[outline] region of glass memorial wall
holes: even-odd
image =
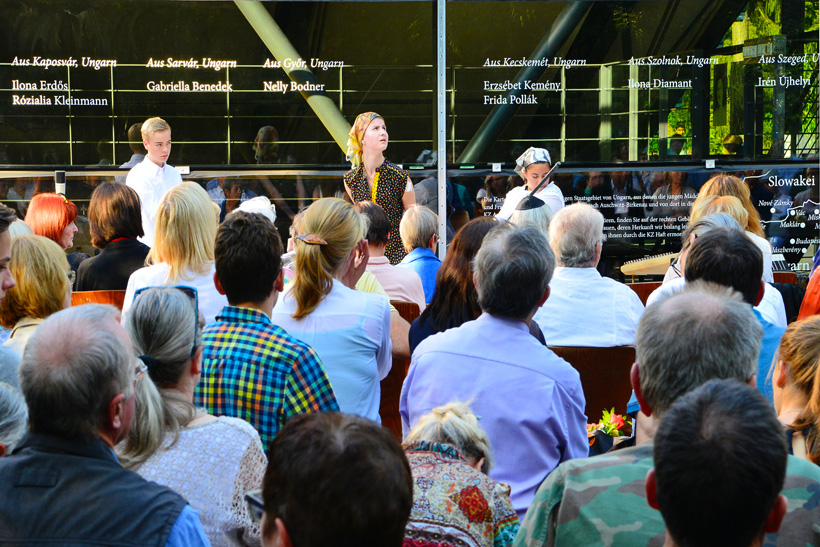
[[[184,179],[203,183],[223,210],[256,193],[274,199],[283,236],[294,212],[320,196],[341,195],[347,132],[357,113],[374,110],[384,116],[391,139],[386,157],[408,169],[414,182],[436,176],[437,160],[445,158],[452,193],[446,208],[452,229],[474,216],[495,214],[509,188],[523,184],[513,171],[515,158],[530,146],[544,147],[561,166],[553,176],[567,203],[586,201],[604,213],[607,239],[602,271],[620,278],[622,262],[676,251],[698,189],[715,173],[731,172],[746,180],[767,237],[791,270],[804,270],[818,243],[818,2],[797,0],[581,1],[449,1],[444,4],[446,24],[437,24],[438,1],[335,2],[11,0],[0,13],[0,199],[23,211],[34,193],[53,190],[54,170],[67,171],[67,194],[84,212],[94,186],[125,177],[119,167],[142,149],[141,143],[128,143],[127,128],[155,115],[170,122],[174,144],[169,162],[181,170]],[[437,98],[443,94],[446,145],[441,155],[437,149]],[[438,56],[435,40],[446,39],[445,55]],[[446,76],[444,89],[436,88],[440,68]]]

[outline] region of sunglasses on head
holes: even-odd
[[[196,333],[198,318],[198,294],[197,289],[189,286],[177,285],[173,286],[157,286],[145,287],[137,290],[134,295],[134,302],[143,293],[148,290],[157,289],[174,289],[178,290],[190,298],[193,303],[194,309],[194,333]],[[190,357],[193,357],[195,353],[197,345],[196,344],[196,335],[195,335]]]

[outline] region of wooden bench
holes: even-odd
[[[401,417],[399,413],[399,407],[401,391],[410,363],[409,359],[394,359],[390,373],[381,381],[381,397],[379,414],[381,418],[382,426],[388,429],[401,441],[402,437],[402,428]],[[420,315],[419,306],[415,303],[399,301],[390,301],[401,317],[410,323]]]

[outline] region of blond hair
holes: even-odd
[[[168,123],[160,117],[153,117],[146,120],[141,127],[141,133],[143,141],[147,142],[154,133],[164,131],[171,129]]]
[[[163,197],[157,211],[156,228],[153,246],[148,256],[148,264],[164,263],[170,265],[169,280],[175,282],[181,279],[191,280],[200,275],[207,274],[214,260],[214,246],[218,223],[208,194],[197,183],[187,182],[170,189]],[[189,272],[195,274],[190,277]]]
[[[427,248],[431,237],[437,232],[437,215],[428,208],[421,205],[413,205],[405,211],[401,220],[399,232],[404,249],[409,253],[416,248]]]
[[[725,213],[736,219],[744,231],[748,228],[749,216],[741,201],[737,198],[733,196],[719,196],[711,195],[709,196],[699,196],[693,203],[691,207],[689,223],[691,224],[710,214],[717,213]]]
[[[809,430],[806,440],[808,456],[813,463],[820,464],[820,316],[816,315],[790,324],[781,338],[777,358],[784,363],[789,380],[796,390],[808,400],[807,404],[790,429],[798,431]]]
[[[58,244],[43,236],[33,235],[16,236],[11,242],[11,258],[9,262],[9,269],[16,283],[14,287],[8,289],[4,298],[0,303],[0,323],[11,329],[23,317],[44,318],[63,309],[65,296],[69,283],[68,275],[69,265],[64,251]]]
[[[297,304],[293,318],[299,319],[311,313],[331,290],[334,278],[344,264],[356,245],[364,238],[367,232],[367,218],[355,211],[350,203],[336,198],[322,198],[313,203],[303,214],[300,225],[300,233],[313,234],[327,241],[326,245],[308,243],[302,240],[296,240],[296,276],[292,292]]]
[[[478,419],[472,411],[467,403],[453,401],[442,406],[435,408],[429,413],[421,417],[404,441],[405,446],[421,441],[448,444],[457,450],[470,465],[484,459],[481,472],[488,473],[493,464],[489,439],[486,433],[478,423]]]
[[[754,207],[751,200],[751,195],[749,187],[746,183],[737,177],[723,173],[716,175],[709,179],[700,189],[698,197],[708,196],[712,195],[719,196],[733,196],[740,200],[744,208],[748,214],[748,225],[745,229],[761,237],[766,237],[762,227],[759,213]]]

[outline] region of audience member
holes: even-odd
[[[732,289],[705,282],[689,283],[683,291],[666,296],[648,308],[642,317],[636,338],[636,362],[631,369],[632,383],[644,414],[659,420],[678,398],[712,379],[732,379],[754,385],[762,328],[748,305]],[[610,541],[616,533],[620,545],[664,545],[665,529],[661,515],[644,502],[646,474],[653,466],[653,437],[655,423],[651,419],[645,427],[648,440],[638,439],[638,446],[583,460],[576,460],[562,464],[540,486],[516,539],[516,546],[587,546]],[[789,546],[810,543],[817,539],[811,527],[817,516],[816,496],[809,493],[820,488],[820,467],[790,456],[785,492],[792,508],[778,536],[768,536],[773,545]]]
[[[365,545],[385,547],[400,547],[413,501],[413,483],[407,461],[397,441],[389,431],[359,417],[337,413],[303,414],[290,420],[273,441],[260,499],[256,492],[246,497],[258,515],[262,514],[263,547],[286,545],[294,547],[359,547]]]
[[[510,488],[489,478],[486,474],[492,466],[490,443],[486,433],[478,423],[478,419],[466,404],[453,402],[434,409],[428,414],[422,417],[406,438],[404,446],[414,481],[414,501],[405,535],[404,547],[461,545],[465,547],[498,547],[511,545],[518,530],[518,518],[509,498]]]
[[[275,205],[271,203],[270,199],[264,196],[258,196],[245,201],[243,201],[235,211],[243,211],[249,213],[256,213],[261,215],[268,219],[270,222],[275,224],[277,218]],[[280,247],[281,245],[281,238],[280,240]]]
[[[9,267],[11,259],[11,226],[19,221],[14,210],[0,203],[0,302],[4,299],[6,292],[15,286],[15,280]],[[20,358],[17,352],[4,346],[0,346],[0,381],[18,387],[18,378],[17,371],[19,364]]]
[[[588,204],[578,203],[569,206],[556,213],[550,224],[550,245],[556,255],[557,267],[550,283],[550,297],[542,307],[536,311],[534,319],[541,329],[548,345],[608,347],[634,344],[635,334],[644,307],[636,292],[625,285],[607,277],[602,277],[596,268],[600,259],[604,239],[603,228],[604,220],[602,214]]]
[[[536,310],[550,295],[549,282],[555,266],[555,259],[543,235],[535,228],[518,228],[505,223],[486,236],[474,260],[476,288],[482,315],[474,320],[427,338],[415,349],[401,395],[400,407],[405,433],[434,408],[454,400],[471,401],[476,414],[480,416],[494,448],[498,466],[489,474],[493,479],[510,485],[513,506],[522,517],[540,482],[559,462],[588,455],[584,396],[578,372],[540,343],[529,333],[528,326]]]
[[[20,384],[29,409],[29,430],[10,457],[0,459],[0,483],[6,485],[0,503],[3,524],[0,528],[0,543],[59,544],[204,546],[208,544],[197,514],[180,495],[122,468],[112,448],[128,434],[133,419],[135,382],[145,369],[135,358],[130,341],[117,320],[118,312],[114,307],[89,304],[68,309],[49,317],[32,337],[20,367]]]
[[[413,205],[406,210],[400,224],[400,237],[407,255],[402,259],[398,266],[409,269],[417,273],[421,280],[424,289],[425,303],[430,304],[436,288],[436,275],[441,265],[440,259],[436,256],[435,251],[438,242],[437,227],[437,215],[425,207],[418,205]]]
[[[88,212],[91,240],[92,245],[101,250],[100,254],[83,261],[78,269],[75,290],[80,291],[103,290],[125,290],[130,276],[135,271],[143,267],[150,248],[136,239],[144,235],[142,225],[139,197],[133,189],[121,183],[106,183],[97,187],[91,195]]]
[[[118,453],[124,467],[135,471],[148,480],[167,486],[183,496],[200,513],[203,527],[212,546],[260,545],[259,527],[253,523],[243,498],[245,493],[260,486],[267,462],[258,434],[252,426],[243,420],[222,416],[217,418],[193,406],[194,390],[200,378],[202,358],[202,333],[194,288],[146,288],[137,295],[126,325],[135,350],[147,367],[147,374],[137,382],[134,423]]]
[[[787,428],[787,440],[790,453],[820,465],[820,315],[791,323],[781,338],[773,374],[773,397],[774,407],[782,424]]]
[[[682,235],[682,248],[676,261],[671,265],[667,271],[662,285],[653,291],[647,299],[647,306],[651,305],[658,298],[662,295],[680,290],[685,284],[683,273],[685,266],[685,261],[692,244],[702,235],[715,228],[721,227],[738,230],[742,230],[737,220],[727,213],[717,212],[703,216],[689,224]],[[783,298],[779,291],[767,282],[764,286],[763,297],[759,304],[755,307],[767,321],[781,327],[785,328],[787,324],[786,312]]]
[[[549,225],[553,216],[549,207],[540,199],[533,196],[529,196],[521,200],[509,219],[510,222],[518,226],[531,226],[536,228],[543,234],[545,238],[549,239]]]
[[[417,303],[420,312],[424,310],[426,303],[424,290],[419,275],[415,271],[405,268],[398,268],[392,265],[385,254],[385,249],[392,234],[389,219],[381,206],[370,201],[362,201],[353,205],[357,212],[367,217],[369,221],[367,236],[367,240],[369,248],[369,258],[367,264],[367,270],[373,273],[391,300],[396,300]]]
[[[718,228],[708,232],[696,240],[689,251],[684,270],[684,276],[689,283],[698,280],[708,281],[732,288],[740,293],[750,306],[757,306],[762,299],[765,284],[761,279],[763,265],[762,254],[757,246],[742,232],[725,228]],[[763,336],[758,360],[757,387],[771,403],[773,398],[770,370],[784,329],[769,322],[755,309],[754,313],[763,328]]]
[[[9,384],[4,382],[0,382],[0,457],[10,454],[16,445],[26,432],[26,425],[28,413],[25,401],[18,388]]]
[[[505,220],[509,218],[520,202],[539,186],[551,168],[551,158],[549,152],[542,148],[530,147],[516,159],[515,172],[523,179],[525,184],[508,191],[498,217]],[[553,215],[564,207],[564,197],[560,188],[548,178],[534,196],[546,203]]]
[[[141,207],[142,223],[144,234],[139,240],[150,247],[155,246],[154,233],[157,222],[158,208],[164,196],[168,191],[182,183],[181,176],[178,171],[167,163],[171,148],[171,128],[165,120],[154,116],[145,121],[141,127],[142,142],[146,152],[145,158],[131,169],[127,175],[126,184],[135,190],[140,197]]]
[[[788,508],[788,500],[781,494],[787,467],[787,453],[781,429],[767,401],[751,387],[734,380],[712,380],[678,399],[667,412],[659,426],[655,439],[654,460],[655,468],[649,471],[646,481],[646,492],[649,505],[661,512],[667,529],[666,546],[729,547],[750,547],[764,545],[765,534],[777,532]]]
[[[293,336],[315,349],[324,366],[340,409],[379,422],[380,380],[387,376],[391,367],[390,312],[388,300],[382,296],[364,293],[350,288],[342,281],[353,267],[362,246],[366,249],[367,219],[355,211],[350,203],[334,198],[323,198],[313,203],[305,212],[301,221],[301,234],[296,237],[296,279],[274,306],[270,319]]]
[[[187,182],[171,189],[163,198],[156,212],[156,230],[153,244],[146,261],[152,265],[136,270],[129,278],[123,305],[124,324],[136,291],[144,287],[165,286],[183,283],[197,289],[200,309],[205,318],[206,324],[213,322],[217,314],[227,302],[225,296],[218,293],[213,283],[214,267],[214,244],[217,227],[216,213],[205,191],[197,183]]]
[[[11,330],[8,340],[3,344],[21,356],[30,338],[43,321],[48,316],[70,306],[71,302],[71,288],[75,273],[70,268],[64,252],[57,244],[43,236],[31,235],[15,238],[11,245],[11,259],[8,263],[8,268],[16,283],[13,287],[7,290],[4,298],[0,303],[0,323]]]
[[[13,222],[9,225],[8,230],[12,238],[23,235],[35,235],[33,230],[20,218],[15,218]]]
[[[740,200],[748,215],[748,223],[743,228],[748,236],[763,253],[763,280],[769,283],[773,282],[772,263],[772,250],[762,226],[760,214],[754,206],[751,199],[751,192],[747,183],[737,177],[727,173],[721,173],[712,177],[700,188],[696,202],[707,196],[732,196]]]
[[[421,341],[432,335],[461,325],[466,322],[478,318],[481,313],[476,289],[473,279],[472,261],[487,234],[500,224],[488,217],[480,217],[471,221],[460,230],[450,245],[445,259],[437,275],[436,288],[432,301],[410,327],[409,335],[410,351],[414,351]],[[543,335],[535,322],[531,320],[529,327],[530,333],[545,345]]]
[[[44,236],[58,244],[63,250],[67,250],[74,245],[74,236],[79,231],[74,221],[77,217],[77,206],[60,194],[48,193],[42,193],[34,196],[29,205],[25,218],[25,222],[36,235]],[[89,255],[79,252],[75,252],[68,255],[68,260],[72,270],[76,272],[81,262],[87,259]]]
[[[333,389],[315,351],[306,344],[296,339],[271,321],[272,309],[283,287],[280,255],[282,250],[281,240],[273,223],[261,215],[239,211],[231,214],[220,227],[216,239],[216,273],[214,281],[218,290],[227,296],[228,304],[216,315],[216,322],[206,328],[203,335],[202,377],[196,389],[194,400],[215,415],[241,418],[256,427],[266,449],[286,420],[298,414],[338,409]]]

